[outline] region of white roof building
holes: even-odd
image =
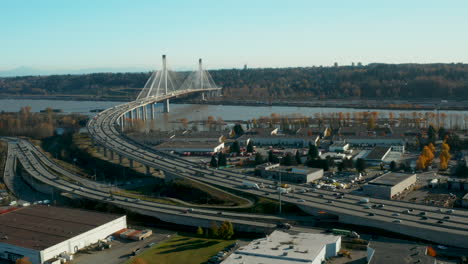
[[[341,246],[341,236],[327,235],[323,234],[301,233],[294,234],[276,230],[270,235],[265,238],[258,239],[245,246],[238,249],[222,262],[224,264],[256,264],[260,263],[277,264],[289,264],[304,263],[319,264],[328,257],[336,256]]]

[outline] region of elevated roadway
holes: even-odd
[[[371,203],[381,205],[381,207],[367,209],[358,201],[364,197],[347,194],[341,199],[337,199],[333,192],[318,189],[315,193],[298,193],[283,195],[283,201],[297,205],[305,211],[312,214],[325,213],[333,214],[339,217],[339,222],[377,228],[447,245],[468,248],[468,210],[456,210],[450,213],[449,209],[398,201],[378,199],[371,199]],[[129,111],[153,103],[163,101],[182,94],[202,91],[193,90],[185,92],[181,91],[156,98],[148,98],[119,105],[101,112],[88,122],[88,131],[95,143],[119,156],[162,171],[168,175],[172,175],[194,179],[216,186],[266,197],[272,197],[277,194],[276,187],[257,190],[243,188],[242,182],[246,181],[274,185],[272,181],[243,175],[224,170],[214,170],[200,167],[195,163],[188,161],[176,156],[161,152],[134,142],[121,133],[121,123],[125,114]],[[300,189],[305,187],[297,185],[292,185],[293,188]],[[403,213],[409,209],[411,213]],[[421,214],[426,214],[424,219]]]

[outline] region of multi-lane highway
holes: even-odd
[[[315,192],[284,194],[283,201],[296,204],[305,211],[310,213],[325,212],[339,216],[340,222],[378,228],[444,244],[468,248],[468,211],[464,210],[449,211],[449,209],[397,201],[377,199],[371,199],[371,203],[382,206],[366,210],[365,205],[358,203],[362,196],[347,194],[339,200],[332,191],[318,190]],[[147,166],[161,170],[167,174],[190,178],[213,185],[266,197],[277,195],[276,187],[272,181],[242,175],[225,170],[214,170],[201,167],[194,163],[173,155],[160,152],[132,141],[120,132],[116,123],[127,112],[150,103],[167,99],[174,95],[161,96],[163,97],[142,100],[116,106],[100,113],[88,123],[88,131],[95,142],[110,151],[121,156]],[[242,185],[243,181],[262,183],[267,187],[260,190],[252,189],[245,189]],[[293,185],[294,189],[303,189],[305,186]]]
[[[15,170],[15,159],[20,162],[24,170],[28,176],[23,175],[23,178],[34,179],[34,182],[29,182],[29,184],[43,192],[51,194],[58,191],[64,193],[68,193],[76,196],[108,203],[136,212],[160,218],[162,220],[179,224],[209,227],[213,221],[220,222],[226,220],[231,221],[239,230],[253,232],[265,232],[274,228],[276,223],[291,220],[283,217],[232,212],[223,212],[198,208],[190,210],[186,207],[134,199],[119,195],[110,195],[108,186],[106,185],[84,179],[68,171],[50,159],[42,152],[29,142],[25,140],[13,138],[3,138],[9,145],[8,152],[9,162],[7,162],[5,169],[10,175],[16,175]],[[302,220],[298,217],[293,220]]]

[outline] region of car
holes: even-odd
[[[455,212],[455,210],[451,209],[449,210],[448,210],[445,212],[450,214]]]
[[[333,203],[333,201],[331,200],[326,201],[329,203]]]
[[[437,248],[444,250],[448,249],[448,247],[442,245],[438,245]]]
[[[375,213],[370,213],[367,215],[371,216],[375,216]]]
[[[149,248],[156,244],[155,242],[152,242],[148,244],[144,247]]]
[[[319,195],[320,198],[324,198],[324,195],[322,194]]]
[[[365,204],[364,209],[371,209],[372,207],[368,205],[366,205]]]
[[[305,200],[303,199],[299,199],[298,202],[305,202]]]
[[[216,214],[221,215],[224,213],[221,211],[220,211]]]
[[[383,208],[384,206],[384,204],[379,204],[378,206],[379,208]]]
[[[291,229],[292,226],[288,223],[277,223],[277,225],[276,225],[278,228]]]
[[[399,219],[394,219],[393,222],[396,223],[400,223],[403,221]]]
[[[444,216],[444,219],[450,219],[450,216]]]
[[[424,220],[428,220],[428,217],[426,216],[422,216],[422,218],[420,219]]]
[[[442,224],[445,223],[441,220],[438,220],[437,222],[438,224]]]
[[[419,215],[420,215],[424,216],[428,214],[425,212],[420,212]]]
[[[400,214],[398,213],[393,213],[392,216],[400,216]]]

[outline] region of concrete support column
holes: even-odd
[[[155,118],[155,103],[153,103],[149,106],[151,106],[151,119],[154,120]]]
[[[103,150],[104,148],[104,157],[107,157],[107,148],[104,147]]]
[[[114,160],[114,152],[112,151],[110,151],[110,159],[113,160]]]
[[[170,110],[169,105],[169,99],[166,99],[164,102],[163,112],[165,113],[169,113]]]
[[[148,166],[146,166],[146,175],[149,176],[150,174],[150,167]]]
[[[129,159],[129,164],[130,168],[134,168],[134,161]]]
[[[205,101],[206,99],[206,97],[204,92],[202,92],[201,96],[202,94],[202,100]]]
[[[139,107],[135,109],[136,111],[136,117],[137,119],[141,119],[141,112],[140,107]]]
[[[121,132],[124,132],[124,124],[125,116],[124,115],[119,118],[120,120],[120,124]]]
[[[101,151],[101,146],[99,145],[95,146],[97,147],[97,152],[100,153]]]
[[[141,108],[143,108],[143,120],[146,120],[147,118],[147,105],[145,105]]]
[[[119,165],[121,165],[123,161],[123,157],[120,155],[118,155],[119,161]]]

